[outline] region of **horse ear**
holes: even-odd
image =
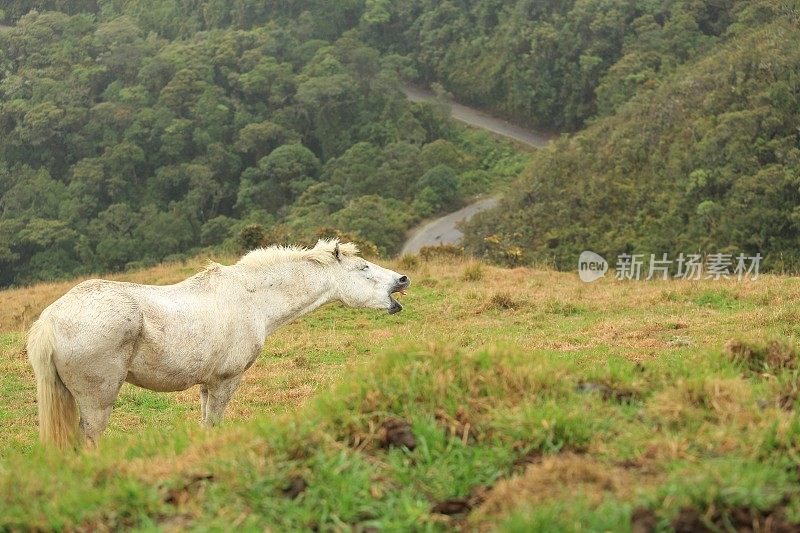
[[[339,242],[337,241],[334,248],[333,253],[333,254],[337,261],[341,262],[341,259],[339,246]]]

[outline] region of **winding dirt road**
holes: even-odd
[[[418,253],[421,248],[427,246],[435,246],[441,244],[453,244],[459,242],[464,234],[457,228],[457,224],[462,221],[467,220],[477,213],[495,206],[498,202],[497,198],[485,198],[447,215],[429,222],[416,229],[412,235],[403,246],[401,255]]]
[[[477,213],[495,206],[498,198],[485,198],[454,212],[426,223],[414,229],[401,250],[401,254],[416,254],[422,247],[443,244],[457,244],[463,237],[463,233],[456,227],[459,222],[467,220]],[[479,110],[452,102],[447,102],[451,109],[452,118],[473,127],[481,128],[534,148],[544,148],[555,136],[541,132],[530,131],[514,125],[505,120],[493,117]],[[438,99],[433,92],[414,86],[408,85],[402,88],[410,101],[434,102]]]
[[[501,136],[509,138],[522,144],[536,148],[544,148],[556,136],[548,133],[527,130],[502,119],[491,116],[482,111],[450,101],[445,101],[450,106],[452,118],[467,125],[486,130]],[[439,100],[433,92],[413,85],[405,85],[403,90],[409,100],[413,102],[435,102]]]

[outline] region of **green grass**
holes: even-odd
[[[410,274],[416,282],[399,316],[329,307],[278,332],[270,341],[234,399],[226,425],[207,432],[197,427],[197,392],[158,394],[125,386],[98,452],[57,454],[36,445],[32,377],[20,352],[20,334],[0,335],[0,418],[7,429],[0,439],[0,529],[122,528],[153,529],[275,529],[431,531],[493,527],[508,531],[629,531],[642,520],[659,530],[699,520],[722,531],[741,527],[742,516],[756,524],[800,521],[800,419],[795,412],[800,384],[791,317],[797,316],[800,286],[791,279],[766,276],[756,283],[604,282],[585,287],[571,274],[484,267],[480,280],[463,282],[470,265],[422,263]],[[386,420],[407,420],[416,447],[384,446]],[[464,506],[463,513],[451,516],[432,511],[445,502]],[[300,479],[304,489],[295,495],[286,490]]]

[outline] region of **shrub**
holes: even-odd
[[[514,299],[512,295],[506,292],[498,292],[491,297],[486,307],[489,308],[510,310],[508,309],[518,309],[521,303]]]
[[[201,230],[201,245],[208,246],[221,243],[230,236],[231,228],[235,221],[226,216],[222,215],[209,220],[202,225]]]
[[[240,252],[245,253],[249,251],[260,247],[264,245],[266,238],[266,231],[260,224],[251,224],[244,227],[237,236],[235,241]]]
[[[441,244],[437,246],[427,246],[420,249],[419,256],[428,261],[435,259],[459,259],[464,257],[464,250],[462,246],[458,245],[445,244]]]
[[[400,258],[399,263],[400,267],[405,270],[411,270],[416,269],[419,265],[419,256],[412,254],[405,254]]]

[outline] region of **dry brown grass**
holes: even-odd
[[[535,506],[547,501],[569,499],[579,494],[587,499],[591,505],[598,505],[607,495],[611,494],[625,500],[630,499],[636,489],[648,484],[654,484],[658,479],[651,474],[638,470],[602,463],[592,457],[570,453],[564,453],[553,456],[545,457],[540,461],[527,467],[523,474],[499,481],[486,495],[483,504],[470,515],[470,521],[473,525],[484,529],[494,523],[497,517],[507,516],[509,512]]]
[[[730,339],[725,346],[725,351],[732,360],[746,366],[750,371],[758,373],[765,372],[773,372],[796,368],[798,356],[796,346],[784,340],[773,339],[765,343],[763,341],[749,342],[738,339]]]
[[[655,395],[648,404],[647,409],[655,418],[674,424],[681,423],[694,416],[712,416],[721,421],[740,421],[745,424],[754,422],[758,418],[751,389],[744,381],[738,378],[708,378],[703,380],[681,381]]]

